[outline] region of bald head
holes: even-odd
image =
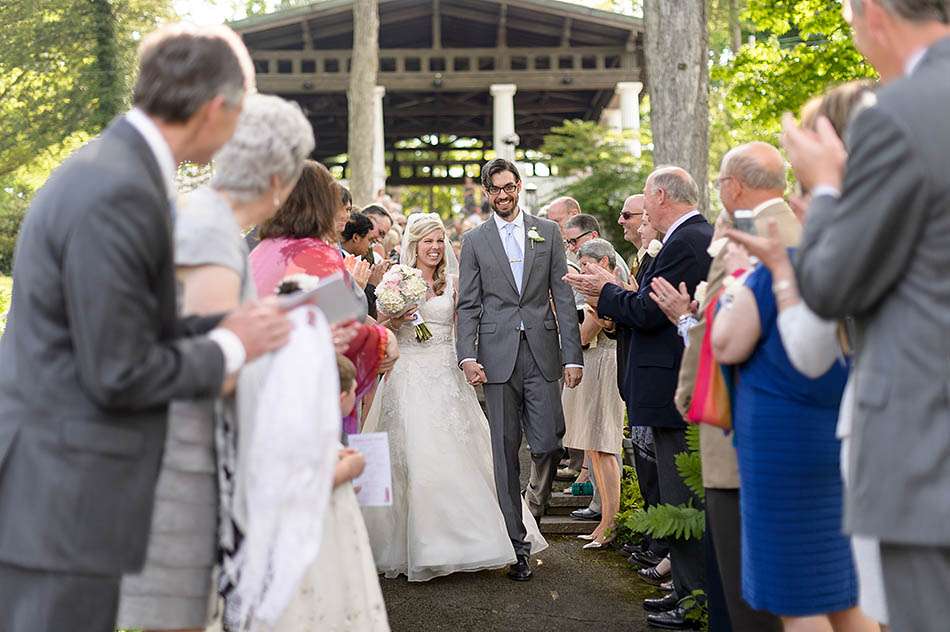
[[[785,163],[782,156],[774,146],[763,142],[753,142],[738,146],[727,152],[722,161],[719,180],[720,186],[720,197],[724,207],[730,212],[740,209],[751,210],[766,200],[783,197],[787,185]]]
[[[644,205],[644,194],[635,194],[626,198],[622,209],[623,211],[635,213],[643,211]]]
[[[548,206],[548,219],[558,223],[563,234],[568,220],[582,212],[579,204],[574,198],[568,197],[559,197],[552,201]]]

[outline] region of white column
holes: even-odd
[[[616,87],[616,93],[620,98],[621,123],[623,131],[630,134],[631,138],[627,141],[629,150],[636,156],[641,156],[641,147],[639,139],[640,124],[639,107],[639,96],[643,87],[642,82],[619,82]]]
[[[497,157],[504,158],[513,162],[515,158],[515,151],[517,144],[515,129],[514,106],[513,99],[518,87],[514,84],[494,84],[489,87],[493,100],[493,147]],[[510,140],[516,140],[512,144]]]
[[[605,125],[612,131],[619,132],[623,130],[621,112],[619,108],[608,108],[603,110],[601,122]]]
[[[375,196],[378,191],[385,186],[386,180],[385,145],[383,107],[383,98],[386,92],[385,87],[379,86],[374,87],[374,119],[373,142],[373,195]]]

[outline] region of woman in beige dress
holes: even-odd
[[[624,417],[624,406],[616,387],[617,379],[616,341],[603,334],[608,323],[597,318],[596,310],[585,304],[583,321],[580,326],[582,343],[585,347],[584,356],[585,378],[578,388],[564,390],[563,401],[566,424],[566,432],[563,441],[565,447],[583,450],[590,461],[602,500],[601,521],[591,535],[580,537],[592,540],[584,548],[596,549],[603,548],[613,539],[616,515],[619,511],[621,471],[618,457],[622,448]],[[615,264],[615,252],[610,243],[602,239],[594,239],[584,244],[578,252],[580,265],[593,264],[613,272]]]

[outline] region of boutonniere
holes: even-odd
[[[648,246],[647,251],[651,258],[656,258],[660,252],[663,246],[662,242],[656,239],[652,239]]]
[[[532,247],[534,243],[541,243],[545,242],[545,238],[540,235],[536,229],[532,227],[528,230],[526,234],[528,239],[532,242]]]

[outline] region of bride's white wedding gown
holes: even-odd
[[[457,366],[454,333],[454,282],[451,278],[442,295],[431,298],[419,309],[434,337],[425,342],[417,343],[412,325],[404,325],[397,334],[401,356],[379,392],[379,416],[371,415],[364,432],[389,432],[393,474],[393,506],[386,508],[374,507],[362,508],[378,571],[391,578],[403,573],[411,581],[424,581],[451,573],[503,567],[516,559],[497,500],[488,423],[472,389]],[[523,502],[524,520],[533,555],[548,546],[529,511]]]

